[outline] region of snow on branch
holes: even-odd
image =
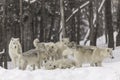
[[[30,3],[33,3],[37,0],[30,0]],[[29,2],[29,0],[24,0],[27,2]]]
[[[105,0],[102,0],[100,7],[98,9],[98,13],[100,13],[100,11],[101,11],[103,6],[105,2]],[[96,21],[96,15],[97,17],[96,13],[93,20],[93,25],[94,25]]]
[[[89,28],[85,36],[84,41],[85,42],[88,38],[90,33],[90,29]]]
[[[91,2],[89,1],[86,2],[78,8],[75,10],[73,12],[67,19],[66,22],[68,22],[74,14],[78,12],[80,8],[81,9],[84,8],[86,6]]]
[[[93,26],[95,24],[97,17],[96,13],[94,16],[93,22]]]
[[[100,12],[105,2],[105,0],[103,0],[98,10],[98,14]]]
[[[5,49],[2,49],[4,50],[0,52],[0,54],[1,54],[5,53]]]

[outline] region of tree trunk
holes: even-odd
[[[116,46],[120,46],[120,0],[119,0],[118,5],[117,18],[117,22],[118,34],[116,38]]]
[[[28,12],[26,16],[28,17],[28,19],[25,23],[24,21],[24,24],[23,35],[24,33],[23,38],[24,39],[23,42],[24,46],[23,51],[25,51],[30,50],[33,46],[32,47],[33,43],[32,45],[33,41],[33,37],[32,24],[31,26],[32,20],[32,16],[30,12],[30,7],[31,9],[30,4],[30,0],[29,0],[28,11],[27,9]]]
[[[7,9],[7,0],[4,0],[4,4],[3,17],[3,27],[2,25],[3,31],[2,29],[3,33],[2,31],[3,35],[2,39],[3,43],[2,41],[3,44],[2,45],[5,50],[4,57],[4,68],[8,69],[7,68],[7,49],[6,51],[7,47],[7,37],[6,32],[7,34],[6,29],[6,21]]]
[[[112,22],[112,18],[111,5],[111,0],[106,0],[105,3],[105,18],[106,24],[105,24],[108,31],[108,46],[109,48],[113,48],[114,50],[114,43],[113,30]]]
[[[90,18],[89,16],[89,21],[90,33],[90,45],[91,45],[95,46],[96,44],[95,40],[94,36],[95,38],[94,32],[95,34],[95,31],[93,23],[93,2],[94,1],[90,0],[89,11],[90,16],[89,14]]]
[[[51,19],[51,24],[49,34],[48,38],[48,42],[50,42],[51,41],[52,33],[54,26],[55,16],[53,15]]]
[[[23,22],[22,18],[23,12],[23,4],[22,0],[18,1],[20,2],[20,7],[19,5],[20,11],[19,10],[20,20],[20,30],[21,36],[20,36],[22,47],[23,48],[24,47],[23,40],[24,40],[23,37],[24,39],[23,34],[24,36],[23,31]]]
[[[70,41],[72,41],[76,42],[76,37],[75,34],[76,36],[76,32],[75,21],[75,16],[73,16],[71,20],[71,36]]]
[[[60,29],[62,30],[60,34],[60,42],[61,40],[61,39],[65,37],[65,21],[64,17],[65,19],[64,12],[64,0],[60,0],[60,10],[61,16]]]
[[[80,33],[80,21],[81,23],[80,18],[81,10],[79,10],[77,14],[77,44],[79,44],[80,40],[80,36],[81,38]]]
[[[45,22],[45,15],[46,17],[45,12],[45,2],[46,1],[42,0],[41,5],[41,16],[40,29],[40,39],[39,37],[40,41],[41,42],[45,41],[45,36],[44,38],[45,33],[44,35],[45,27],[46,27],[45,24],[46,20]]]

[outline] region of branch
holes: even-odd
[[[4,50],[0,52],[0,54],[1,54],[5,53],[5,49],[2,49]]]
[[[68,22],[74,14],[78,12],[80,8],[81,9],[84,8],[86,6],[91,2],[89,1],[86,2],[78,8],[75,10],[73,12],[67,19],[66,22]]]
[[[103,0],[98,10],[98,13],[101,11],[103,6],[105,2],[105,0]]]
[[[98,13],[100,13],[100,11],[101,11],[103,6],[105,2],[105,0],[103,0],[101,3],[100,7],[98,9]],[[96,13],[93,20],[93,25],[94,25],[96,21],[96,15],[97,17]]]

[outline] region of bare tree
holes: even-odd
[[[120,3],[120,0],[119,0],[118,4],[117,17],[117,22],[118,34],[116,38],[116,46],[120,46],[120,5],[119,7]]]
[[[3,42],[2,47],[6,49],[7,49],[7,40],[6,36],[7,38],[6,31],[6,23],[7,9],[7,0],[4,0],[4,2],[3,7],[4,5],[3,14],[3,27],[2,25],[3,31],[2,30],[3,35],[2,38],[3,39],[2,42],[3,40],[2,44]],[[3,56],[4,67],[7,69],[7,53],[8,53],[5,49],[5,52]]]
[[[90,33],[90,45],[94,45],[95,46],[96,45],[96,41],[94,40],[95,34],[94,35],[95,31],[93,23],[93,17],[94,19],[93,13],[94,15],[93,8],[93,2],[94,1],[90,0],[89,11],[89,21]]]
[[[45,0],[42,0],[41,3],[41,15],[40,28],[40,38],[39,38],[41,42],[45,41],[45,32],[44,34],[45,31],[45,26],[46,28],[45,23],[46,23],[45,19],[46,21],[45,16],[46,16],[45,13]]]
[[[111,5],[111,0],[106,0],[105,3],[105,22],[106,24],[105,25],[108,32],[108,47],[113,48],[114,48],[114,42],[113,31],[112,18]]]
[[[62,30],[60,34],[60,42],[62,38],[65,37],[65,23],[64,10],[64,0],[60,0],[60,9],[61,17],[60,26],[60,30]]]

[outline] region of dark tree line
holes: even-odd
[[[33,40],[38,37],[41,42],[48,42],[53,41],[51,42],[56,42],[60,40],[60,36],[63,37],[69,37],[71,41],[75,41],[78,45],[81,40],[84,40],[88,30],[90,30],[89,34],[86,38],[85,44],[89,39],[90,41],[90,45],[92,45],[96,46],[97,44],[97,38],[101,36],[105,33],[106,35],[106,42],[108,43],[108,47],[113,48],[114,48],[114,39],[113,32],[118,29],[118,32],[116,44],[118,47],[120,44],[120,26],[119,28],[120,22],[120,6],[119,8],[120,0],[118,4],[116,0],[113,2],[110,0],[61,0],[36,0],[36,1],[32,3],[31,0],[26,1],[22,0],[1,0],[0,3],[0,50],[4,49],[5,48],[6,50],[5,55],[8,55],[8,45],[11,38],[12,37],[19,37],[22,45],[23,51],[26,51],[32,48],[33,48]],[[117,27],[118,28],[114,29],[113,18],[114,16],[112,7],[113,3],[114,4],[119,6],[113,6],[116,10],[114,13],[119,14],[115,17],[117,18],[116,23]]]

